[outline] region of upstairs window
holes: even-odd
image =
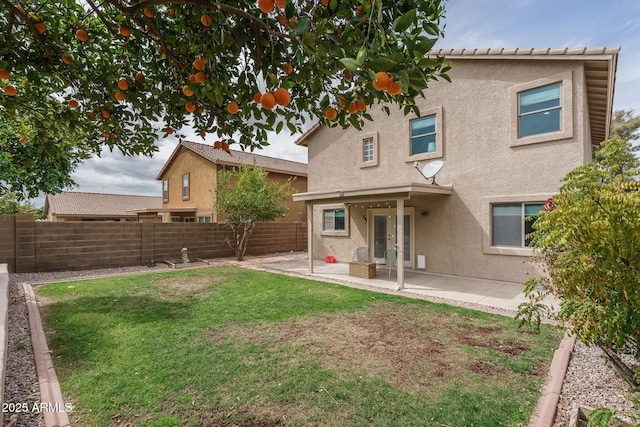
[[[166,202],[169,200],[169,186],[168,179],[164,179],[162,182],[162,191],[163,201]]]
[[[560,103],[561,83],[557,83],[525,91],[519,93],[518,98],[518,135],[520,138],[533,135],[560,131],[561,127],[561,107]]]
[[[437,136],[436,131],[436,114],[427,116],[410,121],[410,132],[411,144],[410,155],[414,155],[424,153],[430,153],[435,152],[437,148],[436,145]]]
[[[189,195],[190,191],[189,186],[190,176],[189,178],[189,173],[187,173],[182,176],[182,196],[183,200],[185,200],[189,199]]]
[[[374,161],[375,157],[374,156],[374,141],[373,137],[369,137],[362,140],[363,148],[363,162],[365,163]]]

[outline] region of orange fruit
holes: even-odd
[[[344,108],[346,105],[346,99],[343,97],[342,96],[339,100],[339,103],[340,107]]]
[[[151,8],[147,7],[143,9],[143,12],[146,17],[151,19],[152,18],[154,17],[154,10]]]
[[[291,99],[291,98],[290,94],[288,90],[284,88],[278,88],[274,93],[275,100],[277,104],[282,106],[286,106],[290,103]]]
[[[200,71],[204,70],[206,62],[205,58],[204,57],[200,57],[196,59],[195,59],[193,63],[194,68],[199,71]]]
[[[277,19],[280,24],[284,26],[285,25],[287,24],[287,20],[285,16],[281,14],[279,14]]]
[[[275,0],[276,5],[280,8],[282,9],[286,8],[285,7],[286,0]]]
[[[82,29],[78,29],[76,32],[76,37],[82,42],[84,42],[88,41],[88,35],[86,31]]]
[[[191,112],[191,113],[195,111],[196,107],[195,106],[192,102],[187,102],[185,105],[185,107],[186,111]]]
[[[293,68],[291,64],[287,63],[283,65],[283,71],[288,75],[292,73],[293,72]]]
[[[199,133],[200,137],[201,136],[204,140],[206,136],[206,131],[202,130]]]
[[[206,76],[203,72],[199,72],[195,74],[194,79],[196,83],[201,83],[205,81],[206,80]]]
[[[130,28],[124,26],[120,26],[119,29],[120,34],[125,37],[129,37],[131,33],[131,32]]]
[[[264,109],[271,110],[276,104],[276,100],[274,94],[270,92],[266,92],[268,93],[263,94],[261,98],[261,103]]]
[[[221,146],[220,148],[224,151],[228,151],[229,149],[229,143],[224,141],[222,143],[221,141]]]
[[[142,72],[138,72],[135,77],[135,80],[139,82],[143,81],[144,77],[144,74]]]
[[[366,103],[363,101],[358,101],[357,104],[357,109],[362,112],[366,110]]]
[[[23,138],[20,138],[19,141],[20,144],[25,144],[26,142],[27,141]]]
[[[192,83],[196,83],[196,78],[194,74],[190,74],[192,75],[189,75],[189,82]]]
[[[330,1],[328,0],[322,0],[322,2],[323,6],[328,7]]]
[[[126,79],[121,79],[117,82],[117,86],[123,91],[124,91],[128,90],[129,86],[129,85]]]
[[[106,130],[104,130],[102,134],[105,138],[108,138],[110,135],[108,131]]]
[[[0,69],[0,79],[3,79],[8,80],[10,77],[10,73],[8,70],[4,69]]]
[[[387,92],[392,95],[396,95],[402,92],[402,88],[399,84],[398,86],[393,79],[390,79],[387,86]]]
[[[115,93],[115,96],[116,100],[120,101],[124,101],[125,100],[125,96],[124,92],[119,91]]]
[[[220,141],[215,141],[213,145],[214,149],[221,149],[222,145],[222,142]]]
[[[344,76],[344,80],[348,82],[351,82],[353,79],[353,74],[351,73],[346,73]]]
[[[212,25],[212,18],[207,14],[205,14],[201,16],[200,21],[202,25],[207,27]]]
[[[78,108],[79,104],[77,100],[76,100],[73,99],[68,102],[68,106],[73,109]]]
[[[385,72],[380,72],[376,73],[376,79],[373,81],[373,85],[375,89],[380,90],[386,90],[387,87],[390,79],[388,74]]]
[[[17,91],[15,87],[11,85],[8,85],[4,87],[4,92],[9,96],[15,96],[17,93]]]
[[[351,103],[348,109],[348,111],[351,115],[352,114],[356,113],[358,109],[357,107],[357,103],[356,102],[352,102],[354,103]]]
[[[325,116],[330,120],[335,120],[337,117],[337,111],[336,109],[332,107],[328,107],[325,111]]]
[[[73,63],[73,59],[71,55],[66,54],[62,54],[61,58],[64,63],[68,65],[72,64]]]
[[[258,0],[258,6],[261,11],[265,13],[269,13],[273,11],[275,7],[275,1],[273,0]]]
[[[239,107],[237,103],[235,102],[229,102],[227,106],[227,109],[230,114],[234,115],[239,112]]]
[[[171,127],[167,127],[165,130],[165,133],[168,134],[173,134],[173,129]]]
[[[26,15],[25,9],[21,6],[19,5],[15,5],[15,7],[23,16]]]
[[[174,8],[170,8],[169,12],[171,16],[171,17],[175,18],[177,15],[176,9]]]
[[[254,102],[258,103],[258,105],[261,101],[262,94],[259,92],[258,92],[254,94],[253,98]]]
[[[105,119],[110,117],[111,113],[106,110],[101,110],[101,114]]]
[[[197,109],[197,113],[199,114],[203,114],[204,112],[204,108],[203,106],[199,106]]]
[[[42,34],[46,32],[47,28],[46,26],[43,22],[39,22],[35,24],[34,23],[34,27],[38,33],[38,34]]]
[[[193,92],[190,90],[189,85],[185,85],[182,90],[184,95],[189,97],[193,95]]]
[[[88,118],[91,120],[94,120],[96,118],[96,114],[92,112],[88,114]],[[75,108],[74,106],[73,108]]]

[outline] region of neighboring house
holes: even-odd
[[[237,167],[241,164],[254,165],[265,168],[269,172],[268,179],[283,183],[294,177],[291,185],[295,192],[307,192],[307,164],[240,151],[232,150],[228,153],[219,149],[214,149],[212,145],[181,141],[156,178],[162,182],[162,208],[145,211],[160,213],[163,217],[163,222],[219,222],[221,219],[214,210],[215,192],[218,170]],[[304,202],[295,202],[289,200],[285,203],[289,209],[289,213],[276,221],[281,222],[306,221],[306,210]]]
[[[150,196],[125,195],[79,192],[63,192],[58,194],[46,195],[44,210],[44,218],[50,221],[131,221],[158,222],[162,219],[156,214],[149,216],[138,216],[135,211],[143,209],[152,209],[162,207],[162,197]]]
[[[351,261],[357,247],[368,247],[372,257],[381,263],[385,250],[396,249],[406,268],[437,273],[509,281],[524,281],[527,274],[537,274],[529,260],[532,254],[527,237],[532,222],[527,217],[540,211],[546,200],[558,191],[563,176],[576,167],[592,160],[592,149],[609,136],[615,77],[619,48],[531,49],[440,50],[431,53],[446,56],[451,62],[450,83],[442,79],[430,82],[424,98],[416,98],[421,116],[405,116],[393,106],[389,117],[378,108],[369,108],[374,121],[366,122],[362,130],[315,126],[296,142],[308,148],[309,191],[293,197],[308,204],[310,267],[313,271],[313,259],[333,255],[339,261]],[[421,175],[420,169],[433,160],[444,161],[435,186]],[[404,268],[398,271],[398,285],[403,286]],[[396,215],[405,219],[396,224]]]

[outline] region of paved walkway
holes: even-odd
[[[405,274],[405,287],[399,294],[411,294],[432,299],[440,299],[483,306],[500,310],[517,311],[519,304],[528,301],[522,292],[523,288],[522,283],[489,280],[430,273],[406,269]],[[314,260],[314,273],[310,274],[308,268],[308,260],[306,254],[293,254],[264,257],[248,257],[245,261],[258,267],[280,272],[350,285],[362,286],[393,293],[397,285],[395,269],[391,269],[390,274],[387,268],[378,265],[376,278],[368,279],[349,276],[349,263],[340,263],[328,264],[321,260]],[[550,305],[554,300],[550,298],[543,303]]]

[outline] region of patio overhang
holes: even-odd
[[[408,183],[410,184],[395,185],[361,188],[345,190],[338,190],[298,193],[293,195],[293,201],[303,201],[309,205],[340,203],[373,202],[395,200],[408,200],[415,197],[433,195],[451,195],[453,190],[452,186],[437,185],[417,183]]]
[[[452,186],[416,183],[405,184],[343,190],[334,190],[293,194],[293,201],[303,201],[307,204],[308,236],[308,252],[309,272],[313,273],[314,268],[313,261],[313,246],[314,226],[313,213],[315,205],[340,203],[385,202],[393,202],[397,210],[396,218],[403,218],[405,202],[411,198],[438,195],[451,195],[453,190]],[[396,221],[397,249],[400,253],[404,247],[404,221]],[[397,291],[404,288],[404,265],[400,261],[397,265]]]

